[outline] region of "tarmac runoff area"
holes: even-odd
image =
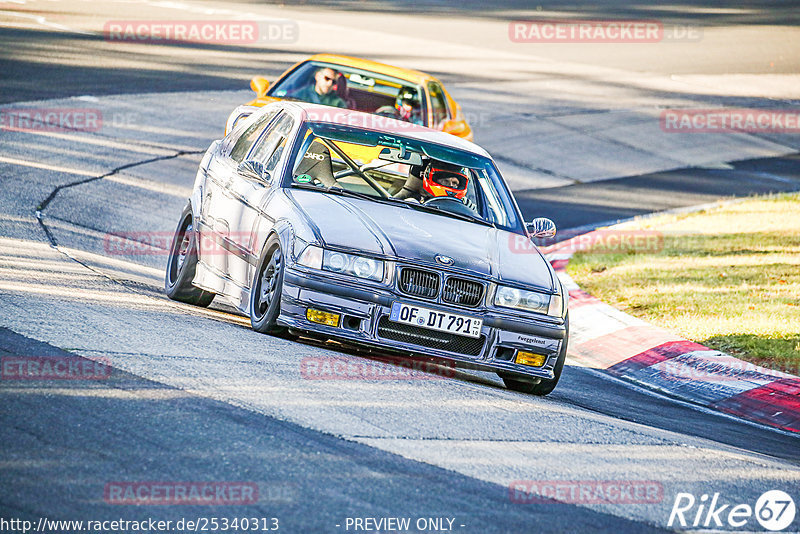
[[[252,5],[233,7],[225,3],[167,3],[143,0],[131,2],[69,2],[41,6],[40,18],[12,10],[0,11],[0,22],[9,25],[7,47],[16,51],[7,68],[19,78],[5,102],[41,101],[28,95],[70,94],[83,99],[49,100],[46,106],[102,110],[101,137],[163,138],[152,129],[172,125],[178,139],[184,130],[199,134],[193,148],[202,150],[220,131],[186,128],[196,120],[188,115],[199,112],[219,122],[236,105],[250,100],[249,78],[258,73],[271,79],[315,51],[331,51],[427,71],[439,76],[460,105],[475,131],[475,139],[493,155],[514,191],[554,188],[686,168],[726,169],[731,162],[791,154],[800,150],[797,107],[800,96],[796,46],[800,30],[784,23],[793,17],[767,11],[758,14],[775,24],[761,33],[752,29],[762,18],[735,20],[729,25],[709,24],[692,9],[671,13],[676,22],[700,31],[699,38],[652,43],[523,43],[508,37],[514,20],[556,16],[546,10],[521,10],[517,5],[497,6],[501,13],[468,2],[446,18],[408,15],[401,5],[362,4],[357,12],[298,6]],[[152,41],[142,43],[113,40],[105,31],[104,21],[140,20],[143,9],[153,21],[213,19],[291,22],[296,31],[288,39],[250,47]],[[43,30],[59,53],[60,63],[44,73],[41,64],[53,61],[35,45]],[[604,18],[629,15],[622,6],[604,5]],[[204,89],[202,85],[243,88],[230,94]],[[172,95],[155,96],[161,87],[168,87]],[[437,9],[428,5],[417,8],[423,13]],[[150,97],[155,106],[138,106]],[[153,93],[151,97],[124,93]]]

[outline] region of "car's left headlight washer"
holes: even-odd
[[[507,286],[498,286],[495,293],[494,302],[495,306],[521,310],[544,314],[555,317],[563,317],[563,301],[561,295],[557,294],[551,295],[533,291],[524,290]]]
[[[383,280],[384,274],[384,261],[363,256],[328,250],[312,245],[307,245],[298,257],[297,263],[304,266],[352,276],[364,279],[379,281]]]

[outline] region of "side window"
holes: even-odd
[[[278,109],[270,111],[248,126],[242,133],[231,149],[230,156],[237,163],[241,162],[261,132],[264,126],[277,114]]]
[[[433,118],[433,127],[440,125],[444,121],[448,119],[448,110],[445,96],[440,84],[433,82],[428,82],[428,91],[430,96]]]
[[[278,145],[276,149],[270,157],[265,164],[265,170],[271,172],[276,168],[278,163],[280,160],[286,145],[287,139],[286,137],[283,137]]]
[[[475,177],[478,171],[467,168],[463,168],[462,170],[466,175],[470,177],[465,195],[463,199],[464,204],[474,211],[479,214],[481,213],[481,203],[478,192],[476,183],[477,181]]]
[[[270,171],[274,170],[281,156],[288,137],[294,123],[293,119],[287,114],[283,114],[273,123],[257,142],[252,151],[248,159],[255,160],[265,164],[265,170]]]
[[[514,216],[514,208],[507,196],[498,191],[491,178],[487,175],[485,170],[481,172],[476,170],[477,181],[487,205],[488,218],[493,222],[501,226],[510,227],[516,225],[516,219]]]

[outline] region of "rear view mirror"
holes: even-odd
[[[537,218],[530,222],[525,224],[531,238],[551,238],[556,236],[556,226],[554,222],[547,218]]]
[[[422,164],[422,156],[417,152],[413,152],[403,149],[386,147],[382,149],[378,157],[379,159],[403,164],[421,166]]]
[[[257,97],[262,97],[266,95],[266,91],[269,88],[270,82],[261,76],[257,76],[251,79],[250,85],[251,89],[256,93]]]

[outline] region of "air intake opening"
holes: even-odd
[[[512,361],[514,356],[515,351],[513,348],[505,347],[497,347],[495,354],[495,360],[508,361]]]
[[[342,321],[342,328],[350,330],[354,330],[356,331],[360,330],[361,324],[362,319],[353,316],[349,316],[345,315]]]

